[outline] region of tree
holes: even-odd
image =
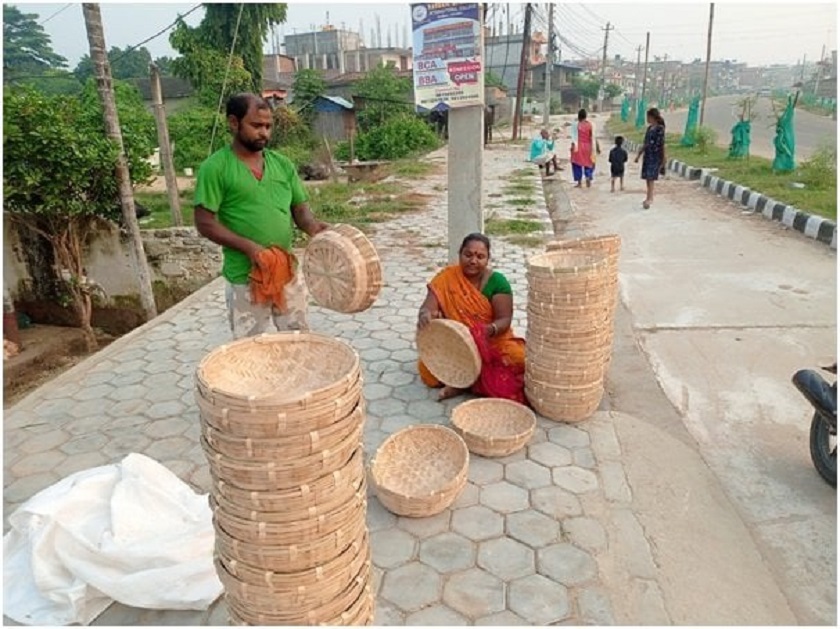
[[[358,122],[360,131],[367,131],[376,126],[382,125],[392,118],[413,111],[413,104],[410,100],[411,82],[408,78],[398,77],[395,68],[381,65],[371,71],[355,85],[354,95],[365,98],[364,107],[358,114]]]
[[[623,88],[619,85],[610,83],[605,86],[605,97],[610,100],[620,95],[624,92]]]
[[[314,116],[313,104],[317,97],[323,95],[326,89],[326,83],[320,71],[315,69],[301,69],[295,75],[292,88],[294,97],[293,104],[295,109],[304,119],[307,124],[311,126]]]
[[[108,59],[111,66],[113,78],[119,80],[148,77],[149,72],[149,66],[152,61],[152,56],[145,47],[133,50],[127,46],[125,50],[113,46],[108,53]],[[80,60],[73,72],[80,81],[84,82],[94,75],[94,67],[90,57],[87,53]]]
[[[36,22],[37,14],[24,14],[14,5],[3,5],[3,58],[4,82],[21,75],[40,74],[47,70],[63,68],[67,65],[66,59],[53,51],[50,38],[44,31],[43,27]]]
[[[572,80],[572,85],[577,90],[581,97],[592,100],[597,99],[600,89],[600,83],[597,79],[580,76],[575,76]]]
[[[27,75],[19,78],[12,83],[16,86],[26,86],[48,95],[79,95],[84,85],[78,81],[74,74],[65,70],[57,69],[47,69],[36,75]]]
[[[173,59],[167,56],[162,56],[164,57],[159,57],[154,60],[155,65],[157,65],[161,76],[173,76],[172,63]]]
[[[491,70],[487,70],[484,75],[485,86],[492,87],[505,87],[503,82],[501,78],[495,73]]]

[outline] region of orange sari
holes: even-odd
[[[439,304],[443,317],[460,322],[471,330],[481,355],[482,367],[478,381],[472,387],[472,392],[482,396],[504,398],[524,403],[525,340],[515,337],[511,328],[489,339],[484,334],[484,327],[492,323],[494,317],[491,302],[463,274],[460,265],[456,264],[446,268],[436,275],[429,285]],[[421,361],[418,366],[421,379],[427,386],[436,387],[442,385]]]

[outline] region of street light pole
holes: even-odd
[[[711,52],[713,28],[714,10],[714,3],[710,3],[710,12],[707,41],[707,56],[706,61],[702,103],[700,111],[699,126],[703,125],[708,86],[710,65]]]
[[[645,58],[644,73],[643,75],[641,101],[645,100],[646,91],[648,70],[649,62],[650,40],[650,32],[648,31],[646,35]]]
[[[550,123],[551,80],[554,62],[552,45],[553,31],[554,3],[549,4],[548,25],[548,43],[547,56],[545,64],[545,102],[543,118],[543,126],[548,127]]]
[[[606,84],[605,80],[608,49],[608,42],[609,32],[614,29],[607,21],[606,27],[601,30],[605,30],[605,37],[601,73],[601,83],[599,95],[600,96],[599,103],[599,111],[603,112]]]

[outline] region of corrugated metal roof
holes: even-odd
[[[322,95],[320,98],[327,100],[336,104],[346,109],[350,110],[354,109],[354,105],[350,102],[343,98],[336,96],[332,96]]]

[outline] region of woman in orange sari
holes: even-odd
[[[459,263],[449,266],[437,274],[428,285],[428,292],[418,314],[418,327],[422,328],[435,318],[444,318],[457,321],[470,328],[481,355],[482,363],[481,374],[470,390],[477,395],[509,399],[525,404],[524,387],[525,341],[514,336],[510,326],[513,315],[513,299],[511,287],[504,275],[489,268],[490,256],[490,240],[482,234],[470,234],[464,239],[459,252]],[[418,366],[422,381],[429,387],[440,387],[441,383],[436,379],[421,361]],[[444,386],[438,398],[442,400],[462,394],[464,390]]]

